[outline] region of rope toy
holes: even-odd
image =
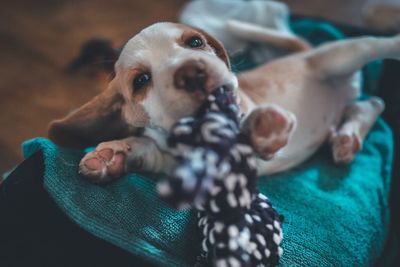
[[[282,239],[281,223],[283,219],[272,206],[267,197],[257,191],[256,186],[257,175],[256,166],[256,157],[246,135],[242,134],[239,127],[239,109],[235,101],[233,92],[222,87],[217,89],[211,94],[193,117],[187,117],[179,120],[172,128],[168,141],[171,152],[179,163],[170,178],[158,184],[158,191],[162,198],[176,207],[181,208],[192,204],[198,211],[198,225],[203,233],[202,251],[197,260],[196,266],[276,266],[283,251],[280,246]]]

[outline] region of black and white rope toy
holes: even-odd
[[[257,191],[256,186],[257,173],[256,168],[256,157],[245,135],[240,132],[239,123],[239,110],[234,99],[233,92],[222,87],[210,94],[205,102],[194,116],[181,119],[172,128],[168,141],[171,151],[178,161],[178,165],[170,178],[158,185],[159,193],[163,198],[176,207],[181,207],[191,204],[198,210],[198,224],[204,236],[202,243],[202,253],[198,260],[196,266],[238,267],[243,266],[276,266],[283,251],[280,246],[282,239],[282,233],[281,226],[282,218],[272,206],[268,198]]]

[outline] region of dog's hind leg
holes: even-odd
[[[326,44],[321,46],[316,49],[311,51],[304,56],[313,73],[317,73],[322,78],[328,79],[340,77],[348,78],[349,77],[369,62],[374,60],[387,58],[400,59],[400,35],[393,37],[364,37],[345,40]]]
[[[364,101],[359,101],[349,104],[346,109],[344,115],[343,122],[338,129],[332,129],[330,140],[332,147],[333,158],[336,163],[346,164],[351,162],[357,152],[361,149],[363,140],[380,115],[384,108],[384,103],[379,97],[373,97]]]
[[[284,32],[272,29],[270,29],[254,24],[246,22],[234,20],[229,20],[226,24],[226,30],[232,34],[242,39],[254,42],[260,42],[271,45],[292,52],[298,52],[305,51],[311,49],[311,45],[301,38],[289,32]]]

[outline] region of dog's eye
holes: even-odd
[[[139,90],[151,80],[151,75],[148,73],[141,73],[134,78],[133,82],[133,86],[134,90]]]
[[[192,48],[200,48],[204,46],[204,44],[203,40],[199,37],[197,36],[195,36],[190,38],[186,41],[186,45]]]

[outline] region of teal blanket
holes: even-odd
[[[285,219],[283,226],[284,236],[282,266],[364,266],[373,264],[382,252],[385,243],[389,221],[388,199],[392,161],[393,148],[391,131],[381,119],[369,135],[362,150],[355,159],[354,163],[347,167],[341,167],[333,165],[328,147],[323,148],[310,160],[295,169],[281,174],[260,178],[258,184],[260,191],[268,196]],[[148,174],[130,174],[110,184],[102,186],[90,184],[78,176],[78,163],[83,155],[82,151],[63,149],[57,146],[47,139],[38,138],[26,142],[22,147],[26,158],[39,150],[43,151],[45,165],[44,184],[46,189],[57,204],[69,218],[81,227],[94,235],[110,242],[119,247],[160,266],[192,266],[200,249],[200,236],[196,224],[196,220],[192,211],[177,211],[169,207],[158,198],[155,191],[155,183],[162,175]]]
[[[379,121],[366,140],[363,150],[349,167],[338,167],[334,166],[328,152],[323,149],[309,161],[296,169],[285,173],[268,177],[261,177],[258,184],[260,191],[268,196],[285,219],[283,226],[284,236],[282,266],[363,266],[372,264],[383,250],[389,218],[388,199],[392,159],[392,141],[391,131],[383,121]],[[78,177],[78,163],[83,154],[79,151],[61,149],[47,139],[39,138],[26,142],[23,147],[26,158],[37,150],[43,150],[45,162],[45,187],[58,205],[69,217],[87,231],[120,247],[161,266],[192,266],[200,247],[200,238],[193,211],[174,211],[157,198],[155,184],[158,176],[149,174],[145,176],[131,173],[111,184],[104,186],[93,185]]]

